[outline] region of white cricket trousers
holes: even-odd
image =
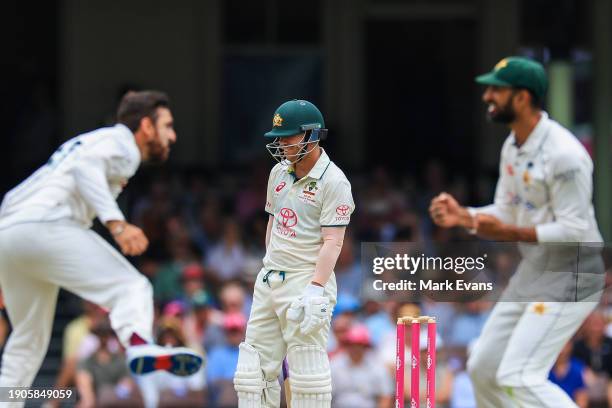
[[[495,306],[484,327],[481,335],[478,339],[468,361],[468,370],[474,386],[478,408],[571,408],[577,406],[563,390],[548,380],[548,374],[561,350],[596,306],[598,302],[584,301],[580,302],[500,302]]]
[[[148,280],[133,267],[124,257],[96,233],[79,225],[60,222],[17,224],[0,230],[0,283],[8,316],[13,329],[6,344],[0,368],[0,387],[27,387],[31,385],[45,356],[50,338],[59,288],[63,288],[85,299],[109,310],[111,324],[122,344],[127,347],[133,332],[147,340],[152,339],[153,312],[152,287]]]
[[[247,328],[245,342],[253,347],[259,353],[261,368],[265,381],[275,383],[281,371],[282,362],[290,348],[297,346],[317,346],[326,351],[330,327],[330,323],[320,330],[308,335],[302,334],[299,328],[299,323],[288,321],[286,315],[288,309],[292,302],[302,295],[304,290],[311,281],[313,276],[313,272],[287,272],[285,278],[281,278],[278,272],[269,273],[264,268],[258,274],[254,289],[254,297]],[[269,408],[277,408],[280,404],[280,389],[272,387],[264,390],[264,407]],[[328,297],[332,310],[336,303],[337,291],[335,275],[333,272],[325,287],[324,296]]]

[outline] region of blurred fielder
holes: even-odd
[[[112,327],[127,350],[130,369],[138,375],[163,368],[177,375],[187,375],[197,371],[203,362],[201,357],[187,349],[168,349],[152,344],[153,304],[151,284],[121,254],[89,228],[96,216],[106,226],[123,253],[131,256],[143,254],[149,243],[142,230],[126,221],[115,200],[142,161],[163,162],[168,158],[171,144],[177,139],[166,95],[157,91],[128,92],[119,104],[116,125],[83,134],[65,142],[51,157],[48,162],[6,195],[0,208],[0,285],[3,291],[6,307],[13,329],[3,354],[0,378],[0,387],[30,387],[46,353],[51,333],[58,290],[63,288],[109,310]]]
[[[280,406],[280,387],[278,379],[284,356],[288,360],[292,407],[325,408],[331,405],[331,375],[326,351],[332,309],[336,302],[336,282],[333,270],[342,246],[346,226],[354,209],[350,183],[340,169],[333,163],[318,143],[327,133],[322,114],[312,103],[301,100],[292,100],[281,105],[273,116],[273,129],[264,136],[276,139],[266,147],[279,163],[272,170],[269,177],[265,209],[269,216],[266,238],[266,254],[263,260],[264,266],[257,277],[251,314],[248,323],[245,342],[240,345],[238,364],[234,379],[240,408],[276,407]]]
[[[430,212],[435,223],[443,227],[463,226],[479,236],[490,240],[519,242],[519,249],[523,258],[505,293],[506,299],[496,304],[468,361],[468,370],[473,381],[479,407],[554,407],[576,407],[566,393],[548,380],[548,374],[562,348],[597,304],[603,273],[603,263],[597,250],[588,251],[589,245],[580,246],[576,243],[601,243],[592,203],[592,161],[584,148],[571,133],[549,117],[540,107],[548,84],[545,71],[539,63],[525,58],[511,57],[500,61],[491,72],[477,77],[476,81],[487,86],[482,99],[488,106],[488,117],[494,121],[508,125],[511,131],[502,148],[498,182],[493,205],[479,208],[462,208],[452,196],[444,192],[432,200]],[[550,243],[575,243],[571,245],[554,245]]]

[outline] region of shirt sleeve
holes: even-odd
[[[72,167],[72,171],[78,191],[85,202],[93,208],[101,222],[105,223],[111,220],[123,221],[125,219],[112,193],[109,182],[116,182],[122,179],[126,180],[134,174],[135,168],[127,153],[111,139],[104,146],[100,146],[94,152],[83,154]]]
[[[320,219],[321,227],[345,226],[349,224],[351,215],[354,211],[355,207],[351,191],[351,186],[347,179],[343,179],[336,183],[331,183],[326,186],[326,190],[323,196],[323,201]]]
[[[591,164],[579,155],[571,152],[557,156],[553,163],[553,171],[548,182],[551,209],[554,215],[554,221],[537,225],[536,230],[538,242],[579,242],[589,227],[589,218],[592,193]]]
[[[101,222],[105,223],[111,220],[125,220],[124,216],[120,210],[111,192],[109,184],[105,174],[107,169],[105,160],[98,158],[91,158],[86,160],[81,160],[73,169],[73,173],[78,191],[82,197],[95,211]]]
[[[271,171],[269,177],[267,186],[267,190],[265,207],[265,211],[270,215],[274,216],[274,189],[276,188],[275,184],[276,174],[276,165]]]
[[[506,164],[506,153],[508,141],[507,141],[502,150],[499,169],[499,176],[495,190],[494,203],[486,206],[478,207],[468,207],[468,211],[473,217],[477,214],[485,214],[494,216],[504,223],[514,223],[515,217],[512,204],[513,192],[513,182],[512,177],[508,174],[508,170],[504,168]]]

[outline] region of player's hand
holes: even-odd
[[[305,335],[311,334],[327,326],[331,319],[331,312],[328,298],[322,295],[324,288],[310,284],[301,296],[291,304],[287,312],[287,319],[291,321],[300,323],[300,331]]]
[[[123,227],[118,233],[113,233],[113,227],[108,227],[112,235],[124,255],[133,256],[141,255],[147,248],[149,243],[147,238],[142,230],[137,226],[124,222]]]
[[[432,199],[429,210],[430,215],[435,224],[441,227],[448,228],[461,225],[461,212],[462,208],[454,197],[447,193],[443,192]]]

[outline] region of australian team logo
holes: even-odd
[[[281,114],[276,113],[273,118],[273,127],[281,127],[283,122],[283,118],[279,115]]]
[[[292,228],[297,225],[298,221],[298,217],[294,210],[287,208],[282,208],[279,212],[277,218],[277,225],[276,223],[277,232],[282,235],[291,237],[295,237],[297,232]]]
[[[308,193],[312,195],[316,194],[315,193],[318,189],[317,183],[316,181],[312,181],[306,185],[306,187],[303,191],[305,192],[303,193]]]
[[[315,196],[319,188],[317,184],[317,181],[311,181],[305,185],[299,197],[302,201],[308,204],[316,204]]]

